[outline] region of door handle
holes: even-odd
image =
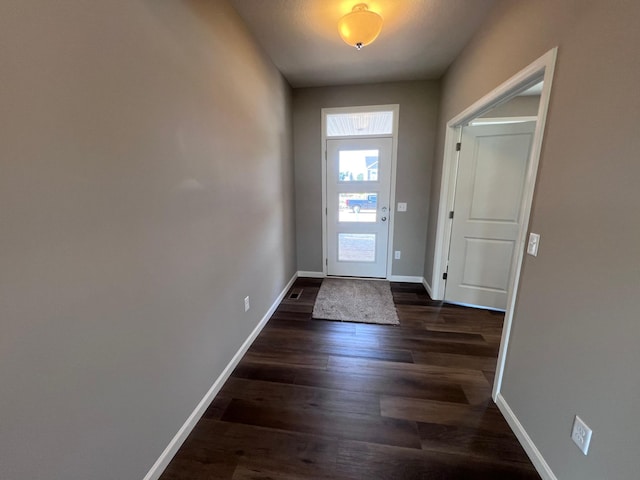
[[[383,217],[382,216],[381,221],[383,221],[383,222],[387,220],[387,217]]]

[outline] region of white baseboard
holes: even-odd
[[[424,281],[423,277],[413,276],[391,275],[385,280],[396,282],[419,283],[423,283]],[[298,271],[297,276],[301,278],[325,278],[327,277],[323,272],[305,271]],[[348,277],[351,278],[360,278],[358,277]],[[381,280],[379,279],[371,279],[374,280]]]
[[[297,276],[301,278],[325,278],[326,276],[323,272],[303,271],[297,271]]]
[[[157,480],[161,475],[202,416],[244,355],[270,318],[299,275],[296,273],[287,284],[257,325],[240,347],[229,363],[225,368],[173,438],[146,475],[143,480]]]
[[[433,299],[432,289],[431,286],[426,279],[426,278],[423,277],[422,279],[422,283],[426,290],[430,298]]]
[[[557,478],[528,434],[502,395],[499,392],[496,399],[496,404],[527,454],[537,471],[543,480],[558,480]]]
[[[392,275],[388,277],[389,282],[390,281],[396,282],[417,283],[422,283],[423,278],[418,276],[408,276],[396,275]]]

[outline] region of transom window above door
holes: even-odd
[[[371,135],[391,135],[393,132],[393,111],[373,111],[369,112],[357,112],[326,114],[326,137],[332,137],[366,136]]]

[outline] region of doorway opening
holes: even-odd
[[[445,148],[438,214],[433,274],[430,285],[432,298],[442,300],[459,294],[455,286],[450,288],[451,257],[455,254],[458,271],[454,280],[465,293],[471,292],[472,302],[460,301],[476,306],[488,307],[486,294],[500,294],[505,315],[492,395],[496,401],[500,392],[524,253],[531,208],[557,52],[554,48],[446,123]],[[504,114],[516,98],[532,94],[539,95],[535,115],[519,112],[510,117]],[[494,127],[519,133],[505,146],[495,139],[501,136],[500,132],[492,131],[497,135],[483,143],[477,129]],[[525,158],[524,163],[510,162],[511,155],[502,155],[503,151],[519,150]],[[473,144],[472,154],[463,159],[464,133],[471,135],[466,144]],[[503,231],[494,239],[488,227],[507,227],[511,230],[506,238]],[[457,198],[458,181],[471,199]],[[533,115],[535,119],[533,133],[523,131]],[[505,195],[491,196],[497,185],[507,190]],[[497,179],[484,169],[487,165],[500,174]],[[497,157],[486,153],[495,148],[502,153]],[[461,212],[456,210],[456,202],[466,204]],[[473,197],[479,192],[478,204]],[[456,215],[459,221],[454,232]],[[481,228],[480,223],[490,224]]]
[[[392,215],[395,193],[395,181],[397,150],[397,133],[399,105],[375,106],[322,109],[322,140],[323,160],[322,164],[323,196],[323,274],[327,276],[344,276],[366,278],[387,278],[391,272],[391,257],[394,219]]]

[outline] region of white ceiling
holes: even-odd
[[[360,0],[230,0],[257,40],[293,87],[320,86],[439,78],[483,22],[494,0],[374,0],[367,2],[370,9],[381,14],[384,19],[382,32],[375,42],[359,51],[345,44],[338,35],[337,22]]]

